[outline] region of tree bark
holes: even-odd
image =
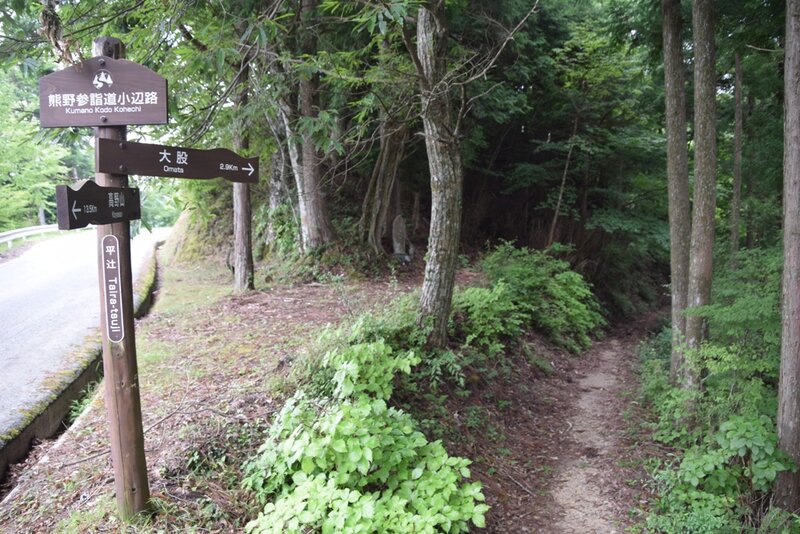
[[[285,203],[291,203],[290,193],[290,188],[287,182],[287,178],[289,170],[288,159],[286,152],[283,146],[279,146],[273,154],[270,164],[270,175],[268,205],[269,218],[266,231],[265,239],[267,250],[270,251],[275,250],[279,230],[276,225],[275,216],[281,205]]]
[[[695,185],[691,234],[688,294],[687,303],[690,308],[704,306],[710,302],[713,262],[714,229],[716,202],[716,163],[717,153],[716,130],[716,100],[715,45],[713,0],[693,0],[694,65],[695,133]],[[698,350],[705,337],[706,326],[704,318],[690,314],[686,321],[686,345],[689,350]],[[684,388],[693,389],[698,386],[698,377],[688,366],[684,366],[681,383]]]
[[[681,371],[685,366],[684,352],[681,347],[686,335],[686,320],[684,313],[687,303],[690,235],[690,218],[686,106],[684,65],[682,53],[682,25],[680,0],[662,0],[663,25],[662,29],[664,61],[667,149],[668,210],[670,233],[671,309],[672,331],[672,349],[670,369],[670,377],[673,383],[678,383]]]
[[[459,139],[455,130],[448,89],[443,81],[446,71],[445,55],[447,49],[443,2],[439,2],[435,6],[421,6],[418,11],[417,24],[416,62],[420,77],[422,116],[431,180],[431,217],[426,266],[420,304],[420,324],[432,327],[428,343],[435,347],[443,347],[447,339],[447,325],[451,306],[457,261],[461,223],[463,178]]]
[[[270,163],[268,209],[268,222],[264,238],[267,252],[275,251],[279,234],[279,229],[276,225],[276,215],[281,205],[287,205],[292,213],[293,219],[299,229],[299,221],[297,216],[293,199],[291,195],[292,188],[289,176],[291,172],[291,166],[288,153],[288,142],[282,118],[280,102],[278,104],[276,116],[267,115],[266,120],[276,144],[276,149],[271,158]]]
[[[739,249],[740,231],[741,190],[742,178],[742,155],[743,133],[742,102],[742,73],[741,56],[737,53],[735,57],[734,98],[734,138],[733,161],[733,184],[730,227],[730,251],[732,268],[736,268],[736,255]]]
[[[407,138],[407,128],[387,118],[381,123],[380,130],[381,141],[378,158],[373,169],[367,194],[364,201],[360,224],[362,236],[375,252],[381,255],[384,251],[381,240],[387,229],[389,208],[399,166],[402,159]]]
[[[234,293],[240,294],[254,289],[254,264],[252,248],[252,211],[249,184],[245,183],[233,183],[233,190],[234,256],[233,260],[234,272]],[[248,85],[249,67],[246,58],[240,70],[239,78],[234,82],[238,87],[237,95],[233,101],[241,117],[248,101]],[[249,137],[247,133],[247,126],[241,119],[234,127],[233,143],[235,152],[240,154],[249,150]]]
[[[784,204],[783,209],[784,243],[784,266],[782,284],[782,332],[779,389],[778,426],[779,448],[790,456],[796,463],[800,461],[800,0],[787,0],[786,33],[784,73]],[[797,513],[800,508],[800,473],[786,472],[779,473],[775,488],[774,502],[780,507],[791,513]]]
[[[414,192],[413,197],[413,203],[411,221],[411,236],[414,237],[418,230],[420,223],[420,192]]]
[[[748,200],[746,210],[746,219],[745,223],[746,227],[745,247],[749,249],[753,248],[755,240],[755,233],[753,217],[753,199],[755,184],[754,172],[750,169],[747,175],[747,183],[746,194]],[[755,98],[753,94],[749,92],[748,97],[748,118],[749,120],[752,116],[755,105]],[[747,137],[748,143],[752,142],[754,138],[754,132],[748,121]]]
[[[302,132],[302,172],[297,186],[299,207],[301,218],[301,234],[303,251],[307,253],[333,242],[334,234],[330,221],[322,185],[322,159],[314,144],[312,136],[309,132]],[[320,77],[316,73],[306,78],[302,78],[299,85],[299,111],[301,117],[312,120],[318,118],[317,96]],[[311,21],[319,0],[302,0],[301,11],[305,34],[302,47],[303,54],[311,56],[316,53],[316,39],[311,28]]]

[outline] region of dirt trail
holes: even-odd
[[[574,403],[574,414],[568,419],[569,439],[573,441],[570,454],[562,465],[553,494],[556,506],[563,510],[563,518],[557,526],[561,533],[608,533],[621,532],[618,510],[607,493],[609,486],[609,463],[615,463],[620,445],[617,434],[622,423],[620,409],[619,396],[625,386],[624,377],[626,370],[621,368],[626,365],[621,343],[615,338],[601,344],[585,357],[591,366],[577,382],[579,394]]]
[[[481,402],[480,407],[488,413],[485,425],[470,429],[469,423],[460,425],[457,439],[448,443],[455,453],[475,459],[471,472],[482,482],[490,511],[487,517],[487,532],[491,534],[620,534],[642,520],[650,497],[646,483],[645,460],[655,452],[648,447],[649,437],[636,422],[642,414],[635,402],[638,360],[635,349],[660,316],[655,312],[634,324],[615,328],[583,354],[576,356],[554,347],[541,337],[530,333],[523,342],[528,357],[513,360],[513,381],[496,380],[466,400],[470,403]],[[452,411],[470,409],[462,405],[452,405]]]

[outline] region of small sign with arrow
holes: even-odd
[[[245,158],[228,149],[219,148],[207,150],[131,142],[122,142],[105,139],[97,139],[97,171],[109,173],[199,179],[223,178],[232,182],[258,183],[258,158]]]
[[[141,219],[140,195],[138,188],[101,187],[92,181],[84,181],[75,188],[64,185],[56,186],[57,215],[58,229],[65,230],[83,228],[90,224],[106,224]]]

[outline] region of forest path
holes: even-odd
[[[598,534],[622,533],[640,517],[643,500],[641,461],[645,455],[637,442],[630,417],[635,411],[636,370],[638,366],[636,347],[646,335],[644,320],[642,325],[618,328],[606,339],[597,343],[576,362],[573,371],[574,380],[567,382],[568,403],[563,408],[564,429],[560,431],[559,458],[548,501],[552,509],[542,515],[549,518],[550,526],[539,525],[536,532]]]
[[[596,348],[591,355],[592,370],[577,381],[578,394],[575,398],[574,413],[568,420],[568,434],[570,454],[565,457],[553,493],[556,507],[563,510],[563,517],[557,527],[564,533],[607,533],[620,532],[620,523],[617,517],[618,512],[606,492],[609,485],[606,475],[615,471],[609,462],[616,462],[620,455],[617,450],[621,445],[616,432],[623,423],[618,400],[626,385],[622,376],[626,370],[620,368],[626,365],[621,342],[616,339],[611,339]]]

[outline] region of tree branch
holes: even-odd
[[[178,27],[185,40],[195,47],[198,51],[203,52],[207,52],[208,48],[205,44],[198,40],[191,32],[183,23],[179,23]]]

